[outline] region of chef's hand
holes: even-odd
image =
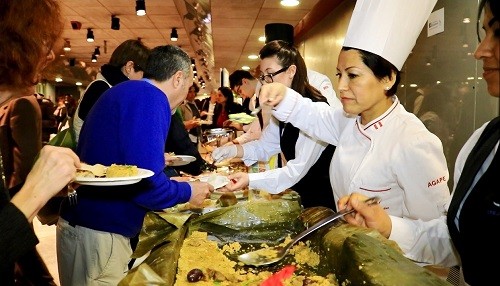
[[[230,145],[226,146],[222,146],[217,148],[213,150],[212,154],[211,154],[213,159],[216,163],[220,162],[226,159],[235,158],[238,154],[238,146],[236,145]]]
[[[264,104],[272,106],[275,106],[279,104],[286,94],[287,88],[286,86],[282,84],[277,82],[272,82],[274,83],[265,84],[261,87],[259,95],[259,101],[261,105]]]
[[[389,238],[392,230],[392,221],[387,213],[380,204],[375,204],[369,205],[364,201],[369,198],[357,193],[352,193],[351,195],[342,197],[337,204],[338,211],[346,208],[349,209],[353,209],[356,211],[343,217],[350,224],[374,229],[380,232],[384,237]]]
[[[191,186],[191,196],[188,202],[197,207],[202,206],[204,200],[210,197],[210,195],[214,190],[213,186],[205,182],[193,181],[195,182],[188,182]]]
[[[230,175],[228,175],[228,177],[230,181],[225,187],[230,191],[236,191],[244,188],[248,186],[249,184],[249,177],[247,173],[242,172],[238,172]]]

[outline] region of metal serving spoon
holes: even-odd
[[[238,260],[248,265],[261,266],[271,264],[279,261],[284,258],[293,245],[306,236],[315,231],[321,228],[342,217],[347,214],[354,212],[354,208],[349,210],[344,209],[320,221],[314,225],[297,235],[293,240],[283,247],[277,246],[269,248],[265,248],[243,254],[238,256]],[[375,196],[368,199],[364,201],[369,205],[377,204],[381,201],[380,197]]]
[[[263,108],[260,106],[256,107],[250,114],[250,115],[255,117],[255,115],[256,117],[261,110]]]

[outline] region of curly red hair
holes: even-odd
[[[7,0],[2,0],[0,3],[0,24],[0,86],[11,88],[24,88],[32,86],[39,81],[41,71],[46,65],[47,61],[47,57],[60,37],[63,29],[63,24],[59,5],[56,0],[25,0],[21,1]]]

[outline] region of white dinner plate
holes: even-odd
[[[87,177],[76,177],[74,181],[75,182],[82,185],[101,186],[108,186],[127,185],[136,183],[140,181],[141,179],[150,177],[154,175],[154,172],[150,170],[138,168],[138,175],[134,176],[120,177],[114,177],[110,178],[104,177],[95,178]]]
[[[225,176],[219,175],[209,175],[205,176],[201,175],[203,176],[198,176],[198,179],[202,182],[206,182],[210,184],[215,188],[213,189],[218,189],[223,187],[229,183],[229,179]]]
[[[171,161],[169,166],[181,166],[186,165],[194,161],[196,161],[196,159],[194,156],[186,155],[172,155],[174,156],[170,156],[173,160]]]

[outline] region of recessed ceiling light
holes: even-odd
[[[281,0],[280,4],[283,6],[290,7],[296,6],[299,5],[300,1],[296,0]]]
[[[466,17],[463,19],[463,23],[470,23],[471,19],[470,21],[470,18]]]
[[[57,82],[61,82],[64,80],[60,77],[56,77],[55,80]]]
[[[415,84],[410,84],[410,87],[417,87],[419,85]]]
[[[67,52],[71,51],[71,47],[70,42],[69,40],[65,40],[65,41],[64,45],[63,50]]]
[[[87,42],[94,42],[94,34],[91,28],[86,29],[88,30],[87,33]]]
[[[251,54],[253,55],[249,55],[248,58],[249,59],[254,60],[259,58],[258,55],[257,55]]]
[[[250,70],[250,67],[248,66],[242,66],[242,69],[245,70]]]
[[[75,85],[80,86],[83,84],[80,82],[76,82]]]
[[[142,16],[146,15],[146,11],[145,2],[144,0],[137,0],[136,3],[136,15],[138,16]]]
[[[261,36],[257,39],[261,42],[265,42],[266,38],[265,36]]]

